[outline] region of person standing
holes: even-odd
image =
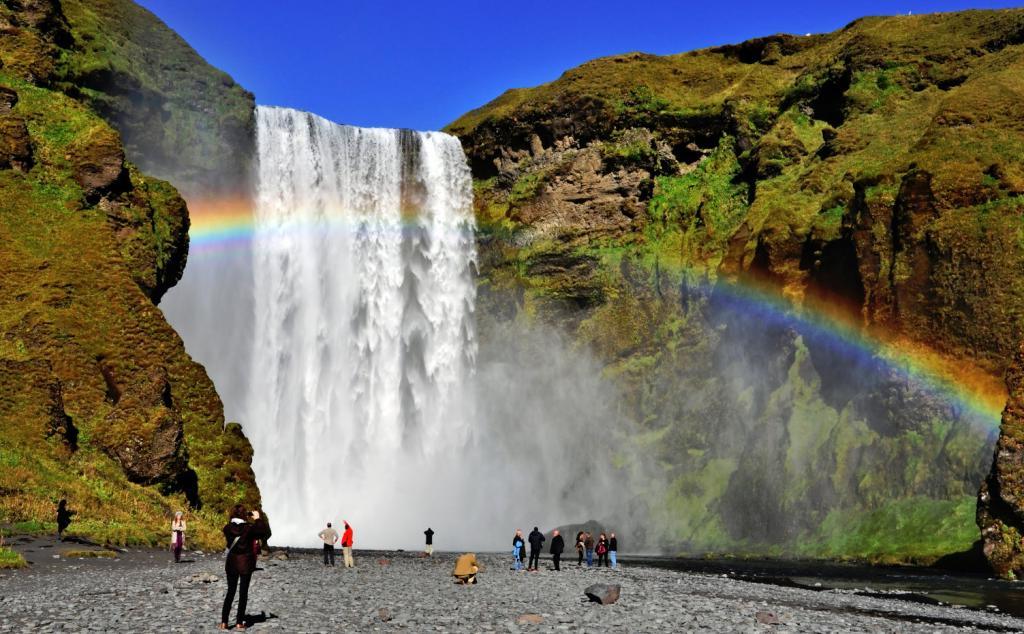
[[[537,526],[535,526],[528,538],[530,546],[530,555],[527,570],[537,571],[539,566],[539,558],[542,552],[542,547],[543,543],[546,539]]]
[[[554,529],[550,547],[550,551],[555,571],[560,571],[560,558],[564,548],[564,540],[558,529]]]
[[[184,536],[187,528],[185,520],[181,511],[177,511],[172,522],[172,547],[175,563],[180,563],[181,554],[184,547]]]
[[[354,562],[352,554],[352,549],[354,541],[354,532],[348,521],[343,521],[345,529],[341,539],[341,543],[343,551],[345,567],[348,568],[354,567]]]
[[[594,544],[594,540],[592,535],[589,531],[584,534],[584,546],[586,553],[586,560],[588,568],[593,566]]]
[[[513,540],[514,570],[518,571],[523,569],[522,560],[525,553],[525,542],[523,538],[521,529],[516,529]]]
[[[76,512],[67,508],[67,500],[63,498],[58,503],[56,516],[56,520],[58,532],[58,540],[63,542],[63,534],[71,523],[72,516],[76,514]]]
[[[584,557],[584,537],[585,533],[582,531],[578,532],[576,537],[575,548],[577,552],[578,556],[578,567],[582,565]]]
[[[433,545],[432,541],[434,532],[430,527],[424,531],[425,537],[425,554],[428,556],[432,556],[433,550]]]
[[[332,528],[332,523],[328,522],[325,529],[321,530],[318,536],[323,542],[323,555],[324,565],[335,566],[335,549],[334,547],[337,542],[339,537],[337,531]]]
[[[618,550],[617,539],[615,533],[611,531],[610,536],[608,550],[609,548],[609,556],[611,564],[612,569],[617,569],[617,548]]]
[[[227,545],[227,552],[225,567],[228,585],[227,592],[222,608],[220,629],[228,629],[228,617],[237,588],[239,597],[235,629],[246,629],[245,620],[248,591],[252,574],[256,568],[256,553],[261,540],[269,538],[271,534],[269,526],[258,511],[248,512],[243,505],[239,504],[232,509],[230,520],[222,529]]]
[[[597,564],[599,568],[600,566],[608,567],[608,559],[607,555],[608,549],[607,538],[605,534],[601,532],[596,547],[596,552],[598,556],[598,560]]]

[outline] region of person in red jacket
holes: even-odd
[[[353,538],[353,530],[347,521],[344,521],[344,532],[341,541],[343,551],[345,567],[348,568],[354,567],[354,563],[352,554]]]

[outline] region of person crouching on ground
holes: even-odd
[[[456,561],[455,566],[452,573],[456,583],[461,585],[476,584],[477,580],[476,576],[482,567],[478,562],[474,553],[466,553],[459,556]]]
[[[332,524],[328,522],[325,529],[321,530],[318,536],[323,542],[323,553],[324,565],[335,566],[335,555],[334,546],[337,542],[339,538],[337,531],[332,528]]]
[[[180,563],[181,554],[184,547],[184,537],[187,527],[186,522],[181,511],[177,511],[172,522],[172,549],[175,563]]]
[[[564,548],[564,539],[561,535],[559,530],[554,529],[550,547],[550,552],[552,556],[552,561],[554,566],[554,570],[559,571],[560,569],[560,558]]]
[[[345,567],[350,568],[354,567],[354,562],[352,553],[352,549],[354,541],[354,532],[348,521],[343,521],[345,529],[341,541],[343,551]]]
[[[228,629],[228,617],[237,587],[239,596],[238,609],[235,629],[242,630],[246,628],[245,619],[248,591],[252,574],[256,568],[256,551],[261,540],[269,538],[271,534],[269,526],[260,516],[258,511],[248,512],[243,505],[238,504],[232,510],[230,520],[223,530],[228,549],[225,564],[225,568],[228,584],[227,593],[223,604],[219,629]]]

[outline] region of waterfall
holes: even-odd
[[[446,492],[418,486],[446,458],[472,441],[471,399],[465,387],[474,371],[476,348],[473,315],[475,297],[472,192],[470,172],[458,140],[444,133],[346,127],[305,112],[262,106],[257,109],[258,170],[253,243],[255,328],[245,430],[254,447],[253,464],[277,544],[310,545],[324,522],[349,519],[357,528],[375,526],[361,544],[384,542],[388,529],[380,524],[380,505],[440,505]],[[402,514],[387,513],[389,523]]]

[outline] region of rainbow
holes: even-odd
[[[796,309],[773,284],[745,279],[741,283],[724,282],[702,285],[702,290],[733,310],[764,325],[793,329],[806,340],[813,339],[817,346],[826,348],[844,362],[866,370],[885,368],[915,387],[939,397],[949,404],[953,415],[971,420],[972,424],[986,432],[998,431],[1002,410],[1008,397],[1005,385],[990,373],[966,359],[953,359],[907,337],[879,329],[869,329],[858,323],[844,310],[822,308],[816,303],[806,302]]]
[[[811,337],[817,344],[832,348],[846,360],[868,368],[881,365],[918,387],[947,400],[956,414],[973,419],[983,429],[990,432],[998,429],[1001,413],[1007,397],[1006,388],[1000,380],[967,359],[954,359],[906,337],[878,329],[867,328],[852,316],[852,311],[839,310],[825,301],[800,301],[798,309],[775,284],[746,277],[739,281],[707,280],[706,271],[684,270],[688,279],[705,281],[696,282],[694,288],[720,302],[725,302],[741,314],[755,318],[766,324],[793,329],[806,339]],[[247,248],[255,233],[251,202],[245,199],[191,200],[190,256],[200,256]],[[323,231],[324,224],[296,222],[278,227],[282,233]],[[343,214],[337,212],[335,222],[328,223],[328,230],[356,230],[355,226],[346,225]],[[401,230],[411,226],[404,221]]]

